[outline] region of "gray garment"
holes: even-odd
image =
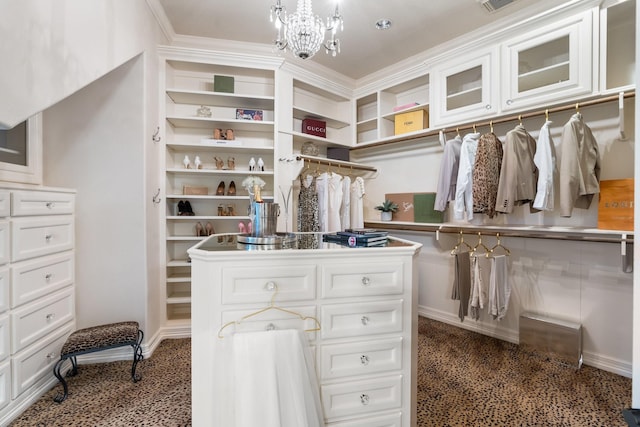
[[[511,213],[516,205],[530,203],[532,213],[537,211],[531,205],[535,199],[538,176],[538,170],[534,162],[534,157],[536,149],[536,142],[521,124],[507,133],[504,148],[496,204],[496,212]]]
[[[460,154],[460,149],[462,140],[458,134],[454,139],[448,140],[445,144],[441,163],[434,209],[443,213],[446,209],[448,202],[455,199],[457,178],[458,174]]]
[[[600,160],[598,146],[590,128],[585,124],[580,113],[575,113],[565,125],[562,131],[559,187],[561,216],[570,217],[574,207],[588,210],[594,194],[599,194]]]
[[[464,321],[465,316],[468,314],[468,305],[471,285],[470,268],[470,261],[469,252],[455,253],[455,274],[452,295],[452,299],[456,300],[460,300],[459,310],[458,315],[461,321]]]
[[[490,258],[491,262],[491,267],[489,289],[489,312],[495,320],[501,320],[506,314],[511,291],[511,286],[508,279],[507,266],[507,257],[504,255],[497,255]]]

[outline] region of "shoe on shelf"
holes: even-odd
[[[196,229],[196,237],[205,236],[205,232],[203,227],[201,223],[199,222],[197,222],[195,227]]]
[[[253,171],[255,170],[256,162],[254,158],[252,156],[249,162],[249,171]]]
[[[224,195],[225,193],[225,185],[224,181],[221,181],[218,186],[216,191],[216,195]]]
[[[188,200],[184,202],[184,211],[183,215],[188,216],[195,216],[195,214],[193,210],[189,201]]]
[[[227,205],[227,211],[226,215],[229,216],[234,216],[236,215],[235,210],[235,206],[234,204],[231,204]]]
[[[180,200],[177,205],[178,211],[177,215],[179,216],[183,216],[185,211],[184,201]]]
[[[205,226],[205,231],[207,236],[209,236],[216,233],[213,226],[211,222],[207,222]]]
[[[235,196],[236,194],[236,188],[234,180],[229,183],[229,187],[227,191],[227,195],[230,196]]]
[[[227,161],[228,169],[231,170],[235,170],[235,158],[233,157],[229,157]]]
[[[257,163],[258,169],[256,170],[263,171],[264,171],[264,162],[262,158],[259,158]]]
[[[216,169],[220,170],[223,169],[224,165],[224,161],[223,159],[218,157],[214,157],[215,162],[216,166]]]
[[[222,204],[221,203],[218,207],[218,216],[225,216],[224,205]]]

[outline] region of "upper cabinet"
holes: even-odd
[[[635,59],[636,27],[635,23],[636,11],[636,0],[617,0],[605,2],[600,14],[601,46],[600,77],[600,86],[602,92],[618,91],[633,88],[635,79]]]
[[[511,39],[501,45],[502,67],[501,74],[502,78],[501,107],[504,111],[517,110],[534,105],[540,105],[582,96],[593,92],[593,79],[594,61],[593,12],[589,10]]]
[[[432,72],[434,84],[431,102],[431,114],[435,125],[462,121],[496,114],[498,110],[498,49],[492,48],[482,51],[477,51],[459,56],[434,66]]]

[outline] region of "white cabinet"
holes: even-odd
[[[497,114],[499,110],[499,81],[498,77],[499,49],[491,47],[492,48],[471,52],[434,66],[432,73],[434,84],[431,102],[431,113],[434,124],[439,125],[446,123],[458,122],[481,117],[486,117]]]
[[[223,336],[237,332],[255,331],[273,327],[312,329],[317,326],[310,317],[318,318],[320,330],[306,334],[314,351],[326,426],[414,426],[416,420],[417,296],[413,260],[421,245],[403,241],[393,247],[348,249],[328,246],[321,249],[254,251],[226,250],[216,243],[217,235],[189,250],[193,265],[192,338],[193,401],[192,408],[194,425],[211,425],[213,416],[211,402],[216,400],[212,386],[215,380],[210,366],[217,361],[212,342],[223,325],[234,324],[223,330]],[[270,304],[276,291],[274,304],[287,311],[271,310],[252,315]],[[290,312],[308,317],[304,322]],[[239,326],[232,322],[245,318]]]
[[[600,14],[600,88],[602,92],[626,90],[635,87],[635,68],[636,62],[635,58],[636,42],[636,0],[631,0],[625,1],[604,1]]]
[[[502,110],[517,110],[533,105],[543,105],[591,94],[593,90],[594,55],[593,50],[594,40],[592,27],[593,11],[589,10],[513,38],[502,44],[502,106]]]
[[[241,184],[248,176],[255,176],[266,182],[261,195],[267,200],[273,198],[274,190],[275,76],[275,70],[259,64],[246,66],[246,62],[237,66],[227,58],[223,61],[213,53],[176,48],[161,48],[161,90],[164,103],[161,108],[165,181],[163,195],[165,241],[164,254],[166,269],[165,294],[166,319],[175,323],[188,323],[190,316],[190,265],[186,250],[211,233],[235,232],[239,230],[239,222],[248,223],[249,194]],[[232,85],[217,91],[214,84],[220,77],[233,80]],[[250,109],[261,114],[240,114],[239,109],[245,113]],[[191,209],[179,209],[187,203]]]
[[[37,190],[0,189],[4,215],[10,215],[0,222],[0,248],[5,248],[7,263],[0,267],[0,425],[15,415],[16,408],[25,407],[46,391],[55,381],[52,371],[53,366],[59,358],[61,347],[75,327],[74,252],[74,219],[75,193],[70,190],[41,188]]]

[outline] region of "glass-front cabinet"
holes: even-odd
[[[502,76],[502,110],[517,110],[534,105],[542,105],[556,101],[564,101],[572,97],[583,96],[593,92],[594,59],[593,54],[594,39],[592,32],[593,11],[590,10],[514,38],[502,44]]]
[[[635,87],[635,71],[636,27],[635,23],[636,9],[636,0],[609,0],[604,3],[600,14],[601,46],[600,88],[602,92],[625,90]]]
[[[498,49],[492,49],[482,52],[461,56],[453,62],[449,61],[435,66],[432,72],[434,83],[430,105],[431,115],[434,125],[438,125],[494,115],[498,112],[498,84],[492,80],[497,79]]]

